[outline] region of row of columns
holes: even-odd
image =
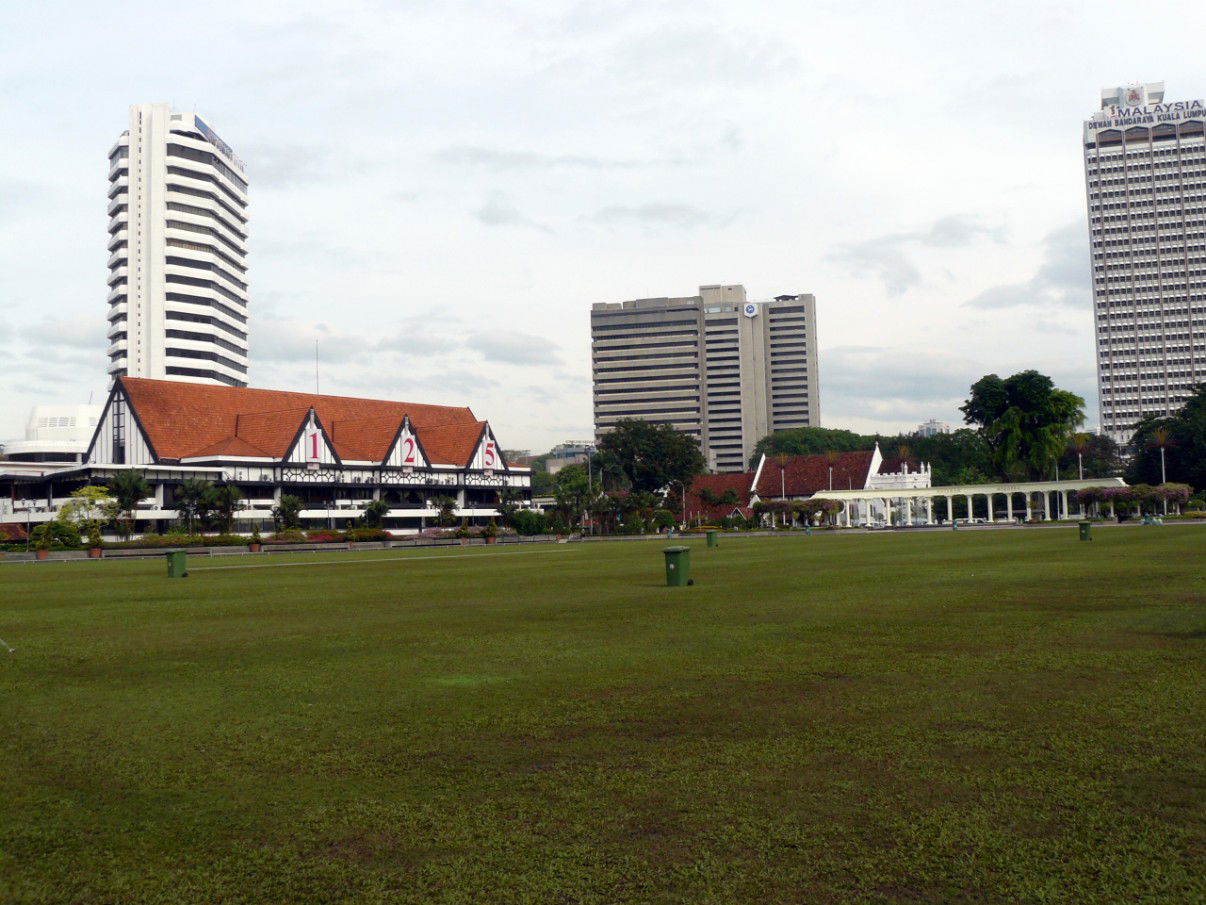
[[[968,518],[972,518],[974,497],[986,496],[987,520],[991,523],[995,518],[993,501],[996,496],[1005,495],[1005,517],[1011,522],[1014,518],[1014,493],[1023,493],[1027,499],[1025,510],[1028,517],[1033,494],[1042,494],[1042,521],[1052,521],[1050,492],[1058,493],[1061,498],[1054,518],[1069,518],[1070,514],[1068,490],[1051,491],[1023,491],[1006,493],[998,492],[950,495],[946,494],[933,494],[922,497],[880,496],[853,501],[864,505],[867,509],[864,520],[870,521],[870,505],[874,500],[883,503],[888,524],[892,524],[893,514],[904,515],[902,524],[913,525],[915,501],[923,501],[926,525],[934,525],[934,497],[944,497],[946,505],[946,518],[948,522],[954,521],[953,506],[954,495],[965,498]],[[845,526],[851,526],[851,507],[849,503],[842,512]],[[1082,504],[1080,516],[1084,515]]]

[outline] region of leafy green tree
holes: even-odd
[[[591,486],[584,466],[575,464],[566,466],[557,473],[554,491],[554,496],[568,526],[572,526],[578,523],[591,497]]]
[[[534,497],[552,496],[556,477],[543,469],[543,467],[538,468],[534,466],[531,475],[531,490]]]
[[[132,470],[120,470],[113,476],[108,485],[110,493],[116,502],[119,517],[124,516],[121,525],[122,535],[127,538],[132,534],[134,520],[134,513],[139,502],[152,494],[152,490],[143,474]]]
[[[113,500],[105,486],[87,485],[72,491],[71,498],[61,509],[58,516],[59,520],[73,526],[78,533],[86,536],[91,546],[99,546],[101,541],[100,532],[102,525],[108,521],[114,511]]]
[[[844,452],[867,450],[872,448],[874,439],[845,430],[814,427],[804,427],[776,432],[760,439],[755,447],[750,463],[750,469],[754,468],[763,454],[773,459],[777,454],[796,455],[809,455],[825,453],[829,451]]]
[[[277,531],[294,530],[300,528],[300,513],[304,506],[303,500],[293,494],[282,494],[277,504],[271,510],[274,526]]]
[[[1206,488],[1206,383],[1196,385],[1192,394],[1178,411],[1169,416],[1146,418],[1138,424],[1131,442],[1135,453],[1126,471],[1126,480],[1130,483],[1160,484],[1162,479],[1161,460],[1162,451],[1164,460],[1163,476],[1170,483],[1184,483],[1200,491]]]
[[[1075,430],[1084,420],[1084,400],[1069,392],[1056,388],[1051,378],[1033,370],[1026,370],[1004,379],[995,374],[987,375],[972,385],[970,395],[961,408],[966,423],[976,425],[992,451],[992,461],[998,474],[1007,479],[1048,477],[1066,449]]]
[[[1078,433],[1073,435],[1068,447],[1059,463],[1060,477],[1069,479],[1077,478],[1083,473],[1084,478],[1097,478],[1117,476],[1122,470],[1117,444],[1107,435],[1099,435],[1084,433]]]
[[[705,462],[696,439],[667,425],[635,419],[621,419],[599,442],[599,457],[605,467],[609,457],[614,457],[615,466],[621,473],[628,488],[637,491],[655,492],[665,487],[673,480],[680,480],[689,484],[692,477],[704,470]]]

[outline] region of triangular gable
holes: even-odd
[[[385,467],[409,468],[429,468],[430,462],[421,442],[408,416],[405,416],[391,445],[388,453],[382,463]]]
[[[488,423],[485,423],[473,453],[466,467],[471,469],[493,471],[504,471],[508,468],[503,458],[501,448]]]
[[[294,440],[287,454],[282,458],[282,462],[295,464],[316,465],[342,464],[340,458],[329,440],[325,428],[312,407],[299,426]]]
[[[143,465],[154,464],[159,460],[138,415],[120,378],[114,383],[83,460],[86,464],[130,464]],[[120,445],[124,450],[121,463],[115,463],[115,431],[118,426],[119,413],[121,417]]]

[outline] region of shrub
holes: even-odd
[[[514,513],[511,520],[515,529],[520,535],[533,536],[546,533],[548,527],[546,518],[543,512],[530,509],[520,509]]]
[[[300,530],[292,529],[285,529],[276,532],[269,538],[265,539],[264,543],[268,543],[283,544],[302,543],[306,542],[306,536]]]
[[[336,530],[326,529],[319,529],[305,532],[305,541],[313,543],[327,543],[342,542],[346,539],[344,533]]]
[[[344,533],[344,537],[347,541],[354,542],[385,541],[392,539],[392,535],[388,531],[381,528],[367,527],[357,527],[351,529]]]

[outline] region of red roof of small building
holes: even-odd
[[[806,497],[823,490],[830,490],[830,464],[825,454],[790,456],[782,467],[775,458],[768,456],[763,465],[756,492],[763,501],[780,498],[784,495],[789,498]],[[832,489],[860,489],[865,488],[874,452],[869,451],[839,453],[833,462]]]
[[[464,466],[472,455],[483,426],[468,408],[137,378],[121,377],[119,381],[129,397],[132,410],[159,458],[180,459],[207,456],[239,456],[281,459],[287,454],[312,407],[341,459],[379,462],[383,460],[406,415],[433,463]]]
[[[750,500],[754,474],[750,472],[710,474],[696,476],[687,488],[686,501],[687,518],[693,521],[698,516],[709,522],[730,516],[735,509],[740,509],[743,515],[748,517],[751,511]],[[738,499],[732,503],[706,503],[700,493],[708,492],[715,497],[721,497],[727,491],[733,491]]]

